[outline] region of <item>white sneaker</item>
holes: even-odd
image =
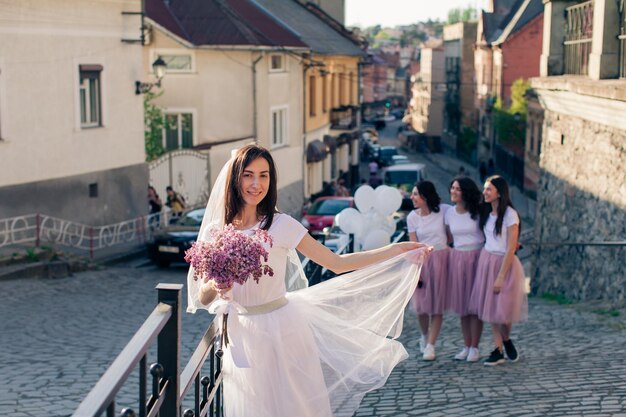
[[[436,357],[435,350],[434,346],[431,344],[427,344],[424,350],[423,356],[423,360],[426,361],[431,361],[435,360]]]
[[[478,349],[479,348],[470,347],[469,352],[466,359],[468,363],[469,362],[476,362],[478,361],[480,357],[480,353]]]
[[[425,335],[421,335],[420,339],[419,340],[419,345],[420,353],[424,353],[424,351],[426,347],[427,344]]]
[[[460,361],[465,361],[468,356],[470,348],[469,349],[466,345],[458,354],[454,356],[454,359]]]

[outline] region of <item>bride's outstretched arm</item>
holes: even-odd
[[[332,271],[337,274],[362,268],[391,258],[405,252],[427,246],[418,242],[404,242],[392,244],[380,248],[367,251],[340,255],[336,254],[323,245],[308,234],[305,234],[303,238],[297,246],[298,251],[318,264]]]

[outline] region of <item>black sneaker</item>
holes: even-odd
[[[489,366],[493,366],[504,363],[506,361],[502,352],[497,348],[495,348],[491,353],[489,357],[484,363],[484,365]]]
[[[517,351],[511,339],[508,340],[503,342],[505,352],[508,359],[512,362],[517,362],[519,358],[518,352]]]

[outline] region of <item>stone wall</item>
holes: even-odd
[[[541,173],[538,194],[535,230],[536,241],[540,243],[534,257],[532,286],[534,293],[550,293],[562,295],[569,299],[582,301],[602,299],[623,307],[626,290],[626,248],[622,246],[595,246],[581,244],[588,242],[626,241],[626,130],[546,110],[540,163]],[[563,245],[577,242],[581,245]]]

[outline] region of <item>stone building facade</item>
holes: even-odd
[[[532,87],[543,110],[539,164],[539,180],[535,231],[536,249],[534,258],[532,287],[534,292],[559,294],[573,300],[603,300],[620,307],[624,305],[626,286],[626,119],[626,79],[622,70],[626,61],[619,53],[620,46],[617,34],[625,28],[625,11],[614,1],[579,2],[550,0],[545,2],[544,25],[544,40],[540,71],[541,77],[532,80]],[[587,21],[581,26],[568,26],[574,13]],[[581,38],[575,43],[562,42],[566,33]],[[592,28],[592,33],[574,33],[581,27]],[[584,41],[590,44],[590,48],[578,48]]]

